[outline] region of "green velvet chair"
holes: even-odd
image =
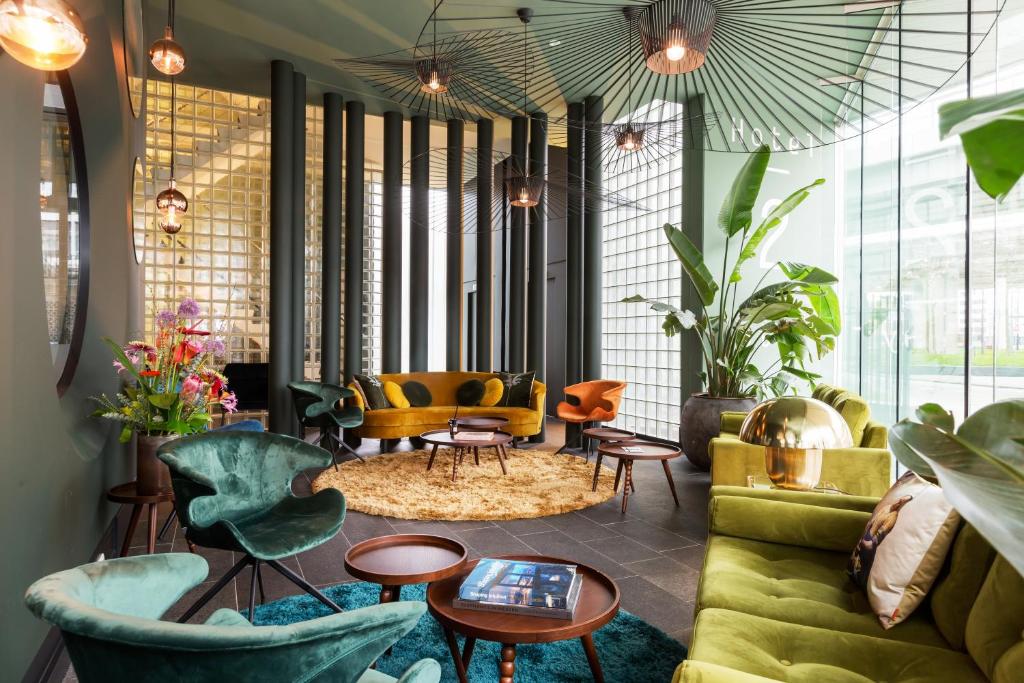
[[[335,469],[338,469],[337,454],[342,447],[361,461],[365,462],[364,458],[344,442],[343,430],[360,426],[363,422],[363,410],[355,406],[343,406],[343,400],[355,396],[352,390],[334,384],[304,381],[288,383],[297,416],[302,426],[319,430],[319,437],[316,443],[331,453]]]
[[[257,583],[263,598],[261,565],[266,564],[335,611],[342,611],[337,605],[279,560],[318,546],[335,536],[341,528],[345,514],[345,499],[338,490],[327,488],[311,496],[299,498],[292,494],[291,483],[296,475],[308,468],[326,468],[331,462],[331,455],[322,449],[294,438],[267,432],[228,431],[199,434],[170,442],[159,448],[158,457],[169,466],[175,497],[175,508],[186,531],[186,539],[196,545],[240,553],[243,557],[181,617],[184,623],[247,566],[252,566],[249,591],[249,615],[253,614]]]
[[[422,602],[399,602],[360,609],[284,626],[252,626],[236,611],[221,608],[203,624],[182,624],[158,620],[179,598],[207,577],[207,561],[196,555],[171,553],[117,559],[88,564],[42,578],[27,589],[26,604],[36,616],[60,628],[78,679],[81,683],[131,681],[188,681],[192,683],[235,681],[319,681],[335,683],[387,683],[396,679],[367,669],[377,657],[414,627],[426,608]],[[439,663],[427,659],[414,663],[399,680],[403,683],[437,683],[440,677]]]

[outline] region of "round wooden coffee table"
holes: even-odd
[[[477,561],[469,562],[457,575],[429,585],[427,592],[428,609],[441,625],[461,683],[467,683],[466,673],[477,639],[502,643],[501,660],[498,667],[500,683],[512,683],[514,679],[516,644],[545,643],[580,637],[595,682],[603,683],[604,679],[592,634],[614,618],[619,608],[620,592],[613,580],[595,569],[563,559],[530,555],[504,555],[497,558],[544,563],[574,564],[584,578],[574,618],[567,620],[455,608],[452,603],[463,581],[476,565]],[[456,632],[466,637],[461,654],[455,637]]]
[[[623,483],[622,513],[627,512],[628,498],[631,489],[635,492],[632,479],[632,468],[634,460],[660,460],[676,506],[680,506],[672,475],[667,461],[677,457],[681,454],[681,449],[675,446],[634,440],[621,442],[603,443],[598,447],[599,458],[602,455],[619,459],[613,488],[617,491],[621,476],[625,471],[625,479]],[[641,449],[636,451],[626,449]]]
[[[496,454],[503,473],[507,475],[506,455],[505,445],[511,442],[513,438],[511,434],[497,430],[490,433],[487,439],[460,439],[458,431],[453,438],[447,429],[424,432],[419,437],[425,442],[432,445],[432,449],[427,466],[428,471],[432,468],[438,449],[444,447],[452,449],[453,455],[453,463],[451,481],[457,481],[457,469],[467,452],[472,451],[475,463],[479,466],[479,448],[493,448]],[[470,431],[469,433],[480,435],[484,431]]]
[[[608,427],[596,427],[585,429],[582,433],[584,437],[589,439],[587,447],[587,461],[593,449],[592,445],[595,440],[601,443],[615,442],[635,439],[636,435],[634,432]],[[592,487],[592,491],[596,491],[601,466],[602,454],[598,450],[597,455]]]
[[[151,554],[155,553],[157,534],[157,526],[158,504],[166,502],[172,502],[174,498],[173,491],[164,491],[153,493],[139,493],[137,483],[133,481],[115,486],[108,491],[106,496],[109,501],[120,504],[133,506],[125,537],[118,557],[127,556],[131,541],[140,519],[143,507],[147,507],[148,519],[147,553]],[[116,525],[114,534],[116,538]]]
[[[469,417],[456,418],[456,423],[459,429],[465,431],[498,431],[505,427],[509,422],[508,418],[497,416],[473,416]]]

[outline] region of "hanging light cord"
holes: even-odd
[[[175,160],[176,138],[175,124],[176,102],[176,94],[175,79],[172,75],[171,80],[171,102],[170,123],[171,131],[170,170],[171,180],[174,181],[175,175]]]
[[[523,84],[523,112],[526,113],[527,107],[527,84],[528,80],[527,76],[528,62],[528,23],[524,21],[524,61]]]
[[[628,28],[627,33],[626,54],[625,65],[627,72],[627,127],[631,127],[632,107],[632,89],[631,74],[632,70],[630,62],[630,50],[632,43],[632,32],[633,22],[631,17],[627,14],[627,22]]]
[[[171,28],[172,34],[174,29],[175,5],[175,0],[168,0],[168,26]]]

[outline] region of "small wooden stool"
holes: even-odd
[[[151,554],[155,552],[157,533],[157,522],[158,504],[166,502],[173,502],[174,496],[172,491],[160,492],[153,494],[140,494],[137,489],[137,482],[129,482],[112,487],[107,493],[107,499],[112,502],[124,505],[132,505],[133,508],[125,537],[118,557],[127,557],[133,535],[136,529],[144,506],[148,508],[148,524],[147,553]],[[193,546],[189,543],[190,551],[194,552]]]

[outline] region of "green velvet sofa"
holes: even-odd
[[[849,426],[855,447],[824,450],[821,479],[851,494],[882,497],[893,481],[893,458],[887,447],[887,427],[871,419],[869,404],[860,396],[840,388],[818,383],[811,397],[827,403],[837,410]],[[722,414],[720,435],[711,441],[709,448],[712,464],[712,485],[746,486],[749,475],[765,475],[764,448],[738,441],[739,430],[746,413],[727,411]]]
[[[715,486],[710,492],[710,535],[696,602],[696,620],[688,657],[677,669],[672,683],[857,682],[976,682],[1010,683],[1024,680],[1024,579],[969,524],[961,526],[943,570],[924,603],[907,621],[887,631],[880,626],[862,591],[846,578],[846,563],[876,503],[876,498]]]

